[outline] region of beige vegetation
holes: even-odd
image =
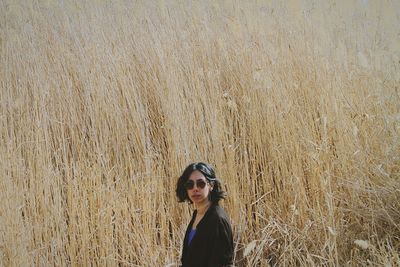
[[[265,266],[274,262],[281,266],[400,266],[400,137],[400,68],[399,1],[292,1],[157,1],[4,1],[0,4],[0,266],[174,266],[178,263],[184,230],[191,213],[191,206],[177,203],[174,191],[177,177],[189,162],[203,160],[213,164],[229,196],[222,204],[232,217],[236,246],[235,266]]]

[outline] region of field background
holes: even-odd
[[[2,0],[0,7],[0,266],[174,266],[178,265],[184,230],[193,210],[189,205],[177,203],[174,190],[177,179],[184,167],[192,161],[206,161],[214,166],[229,196],[222,204],[232,218],[236,245],[235,266],[268,266],[276,263],[280,266],[400,266],[400,135],[400,1],[375,1],[38,1],[16,1]]]

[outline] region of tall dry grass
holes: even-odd
[[[235,265],[240,266],[348,266],[399,266],[400,233],[399,126],[399,3],[395,1],[339,1],[318,4],[310,1],[263,2],[259,1],[184,2],[172,1],[6,1],[0,1],[0,190],[0,265],[7,266],[165,266],[178,264],[184,229],[190,217],[191,206],[177,204],[174,192],[176,178],[189,162],[203,160],[213,164],[229,195],[223,205],[232,218],[236,248]]]

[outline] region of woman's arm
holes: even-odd
[[[233,255],[234,251],[232,230],[229,221],[223,218],[220,218],[217,223],[215,230],[213,241],[213,244],[210,244],[210,257],[207,266],[212,267],[216,267],[231,266],[233,263]]]

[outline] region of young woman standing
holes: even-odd
[[[195,208],[192,218],[187,228],[185,235],[181,259],[182,267],[220,267],[231,266],[233,262],[233,255],[234,251],[232,231],[229,219],[223,208],[218,205],[218,202],[225,197],[225,192],[221,190],[221,186],[220,181],[216,178],[215,173],[212,167],[205,163],[200,162],[193,163],[186,167],[182,174],[179,178],[177,184],[176,193],[180,203],[186,201],[194,204]]]

